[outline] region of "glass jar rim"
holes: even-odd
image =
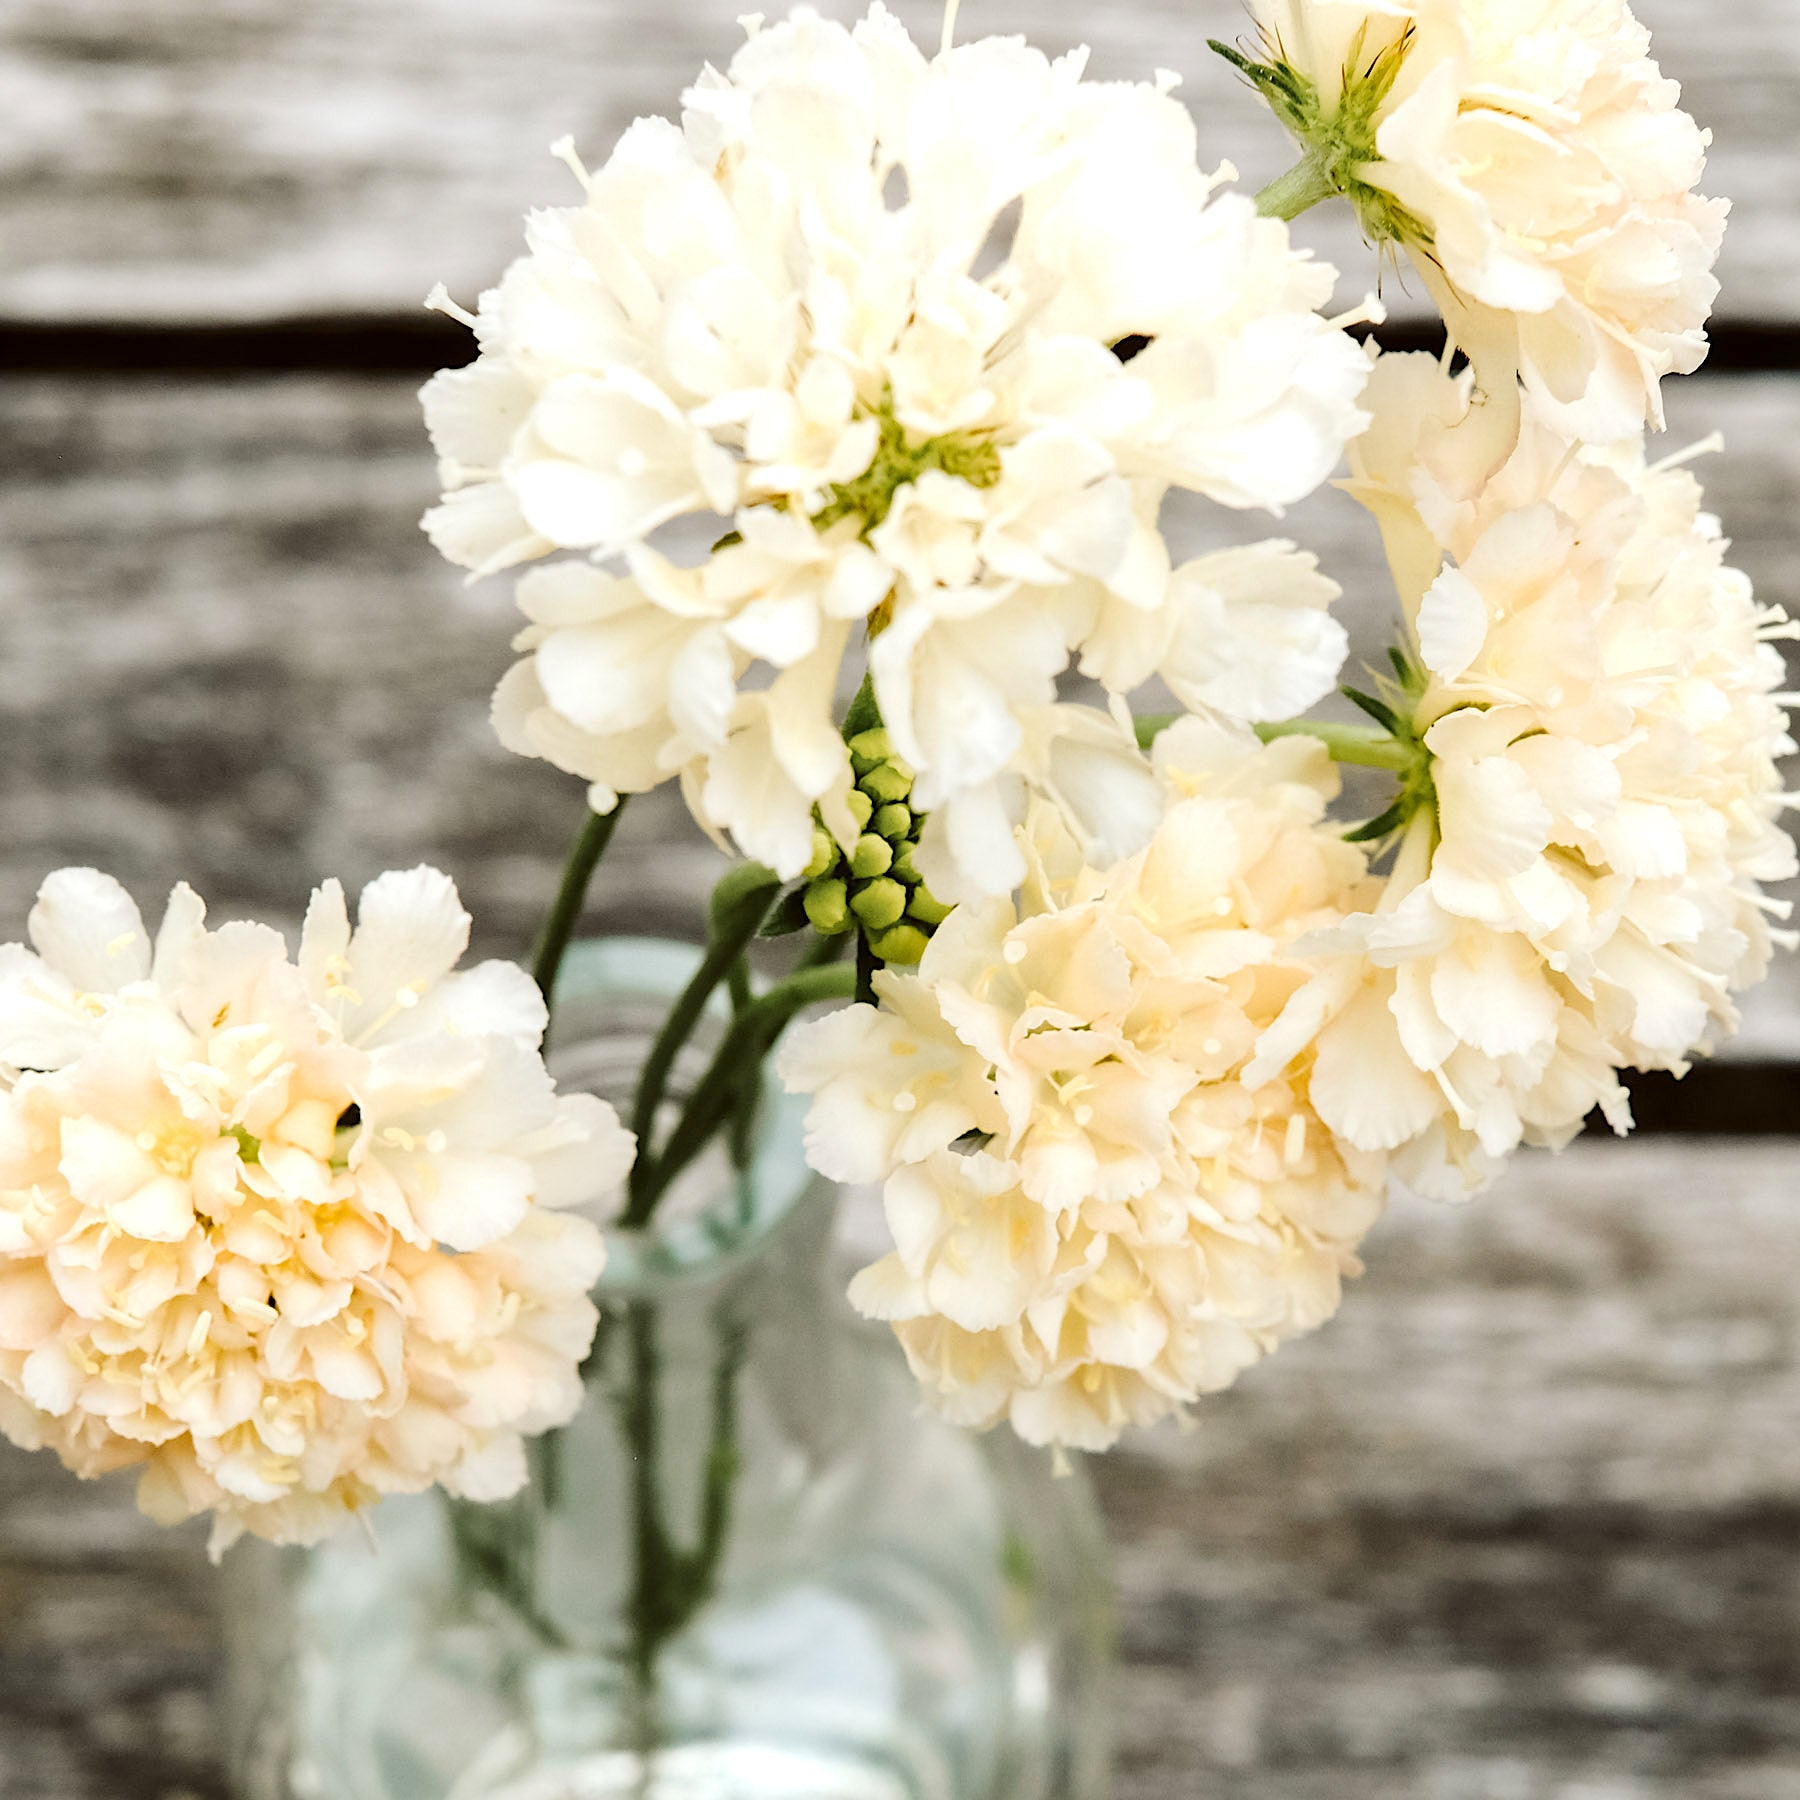
[[[625,1230],[603,1219],[609,1257],[595,1292],[621,1296],[690,1285],[714,1285],[757,1257],[823,1187],[806,1165],[802,1148],[805,1100],[785,1093],[765,1072],[764,1089],[747,1159],[740,1168],[719,1169],[716,1155],[695,1168],[700,1177],[710,1170],[722,1177],[717,1197],[696,1205],[691,1195],[643,1230]],[[703,951],[691,942],[647,936],[617,936],[579,941],[568,949],[556,989],[558,1021],[566,1033],[579,1008],[601,1011],[609,1001],[649,1003],[664,1013],[698,968]],[[549,1065],[563,1086],[559,1065],[579,1067],[584,1052],[608,1040],[604,1026],[569,1038],[565,1049],[550,1046]],[[721,1035],[731,1013],[723,993],[716,993],[705,1008],[698,1031]],[[624,1118],[629,1112],[628,1096],[605,1090]],[[671,1094],[679,1100],[684,1088],[678,1076],[671,1081]]]

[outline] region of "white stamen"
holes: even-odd
[[[585,191],[591,190],[591,178],[575,149],[572,137],[565,134],[550,145],[550,154],[570,168]]]
[[[424,302],[426,309],[442,313],[473,329],[477,323],[476,316],[452,300],[445,285],[440,282],[431,289]]]
[[[941,54],[948,55],[953,48],[956,27],[961,4],[961,0],[946,0],[941,47]]]

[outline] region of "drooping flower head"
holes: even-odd
[[[1514,456],[1485,483],[1472,475],[1463,424],[1472,403],[1471,382],[1417,356],[1382,358],[1370,387],[1378,422],[1352,452],[1353,490],[1380,518],[1418,659],[1405,725],[1426,764],[1420,808],[1381,906],[1342,933],[1350,951],[1271,1039],[1265,1065],[1307,1040],[1361,1074],[1322,1108],[1351,1140],[1390,1151],[1424,1133],[1441,1146],[1466,1133],[1462,1170],[1474,1178],[1521,1141],[1565,1142],[1595,1106],[1628,1125],[1619,1069],[1679,1069],[1737,1025],[1733,996],[1763,976],[1772,940],[1768,919],[1788,911],[1763,889],[1796,873],[1777,761],[1791,752],[1778,641],[1796,632],[1778,608],[1757,605],[1686,467],[1647,463],[1641,447],[1573,444],[1529,408]]]
[[[584,184],[584,204],[532,216],[528,252],[479,304],[480,359],[429,384],[424,401],[448,492],[425,524],[446,556],[480,572],[571,549],[623,570],[569,564],[532,571],[519,588],[531,625],[495,708],[504,741],[586,777],[600,806],[680,772],[697,815],[790,879],[812,860],[815,810],[848,853],[850,764],[832,712],[845,652],[865,636],[880,715],[927,811],[1005,771],[1023,741],[1022,711],[1045,704],[1073,652],[1114,687],[1157,675],[1219,689],[1229,711],[1327,693],[1344,646],[1322,611],[1337,590],[1313,574],[1280,594],[1294,629],[1253,691],[1237,696],[1195,640],[1294,570],[1282,562],[1173,573],[1158,517],[1172,487],[1236,508],[1280,509],[1317,487],[1363,419],[1355,404],[1367,369],[1347,334],[1317,316],[1335,273],[1291,248],[1285,227],[1196,167],[1194,125],[1167,85],[1087,82],[1080,53],[1053,61],[1019,40],[981,40],[927,59],[880,4],[851,30],[806,11],[753,34],[723,75],[709,68],[686,96],[682,123],[642,119]],[[678,554],[672,534],[683,520],[698,538]]]
[[[1649,57],[1650,37],[1622,0],[1259,0],[1257,9],[1269,60],[1250,71],[1307,150],[1311,178],[1350,197],[1373,241],[1404,246],[1477,367],[1492,404],[1510,413],[1516,369],[1542,420],[1572,437],[1614,441],[1661,422],[1660,377],[1693,370],[1703,360],[1726,204],[1697,195],[1709,138],[1679,106],[1679,87]]]
[[[1264,750],[1195,719],[1165,732],[1157,748],[1168,811],[1146,850],[1102,873],[1088,864],[1053,808],[1040,802],[1022,834],[1031,869],[1019,899],[961,905],[937,931],[915,975],[877,976],[880,1007],[855,1006],[804,1029],[782,1056],[788,1087],[812,1093],[808,1159],[834,1179],[882,1182],[895,1251],[856,1278],[851,1298],[868,1315],[891,1320],[929,1399],[954,1419],[982,1427],[1007,1419],[1026,1440],[1094,1450],[1221,1387],[1278,1342],[1331,1316],[1358,1242],[1381,1208],[1383,1161],[1344,1144],[1323,1127],[1310,1101],[1307,1061],[1253,1089],[1241,1077],[1260,1036],[1312,972],[1296,941],[1339,915],[1364,875],[1362,855],[1320,822],[1334,775],[1318,744],[1293,739]]]
[[[604,1260],[599,1228],[557,1203],[601,1192],[628,1170],[633,1142],[601,1100],[556,1094],[538,1051],[545,1010],[530,978],[508,963],[456,970],[470,926],[447,877],[425,868],[382,876],[365,890],[354,932],[335,882],[314,894],[296,966],[278,932],[245,922],[208,929],[199,897],[178,887],[153,942],[120,885],[89,869],[66,869],[45,882],[30,920],[32,944],[0,946],[0,1430],[26,1446],[49,1445],[81,1476],[138,1467],[140,1505],[164,1523],[211,1511],[216,1551],[245,1530],[282,1542],[313,1542],[385,1494],[442,1484],[467,1498],[496,1499],[526,1479],[521,1437],[568,1421],[581,1401],[578,1369],[597,1324],[587,1293]]]

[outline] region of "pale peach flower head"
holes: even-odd
[[[313,1542],[387,1494],[442,1485],[474,1500],[502,1497],[526,1478],[521,1438],[568,1421],[581,1400],[578,1370],[597,1324],[588,1291],[604,1260],[598,1226],[561,1204],[603,1192],[629,1169],[633,1140],[599,1099],[558,1095],[538,1053],[545,1008],[528,976],[505,962],[457,970],[470,925],[447,876],[422,868],[381,876],[365,890],[354,931],[335,881],[314,893],[296,964],[278,932],[247,922],[208,928],[200,898],[177,887],[154,940],[120,884],[90,869],[65,869],[46,880],[30,919],[31,944],[0,946],[0,1429],[21,1444],[50,1447],[81,1476],[138,1468],[140,1506],[165,1523],[210,1511],[216,1552],[244,1531],[283,1542]]]

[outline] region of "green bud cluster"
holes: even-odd
[[[827,936],[860,931],[877,958],[890,964],[917,964],[934,929],[950,912],[926,888],[913,861],[923,820],[909,805],[915,771],[896,754],[887,730],[877,727],[853,735],[848,744],[855,781],[847,803],[861,833],[847,855],[822,823],[814,823],[814,854],[805,872],[804,910],[813,927]]]

